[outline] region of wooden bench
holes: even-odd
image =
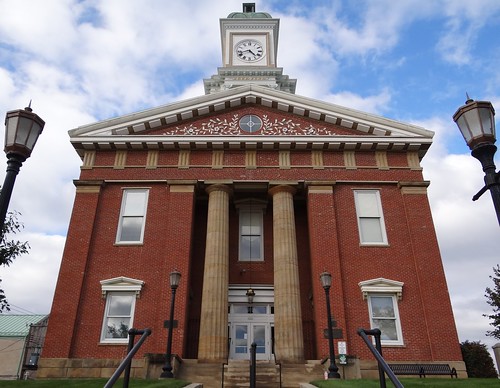
[[[451,378],[455,377],[458,378],[456,369],[451,367],[447,364],[389,364],[392,371],[397,375],[419,375],[419,377],[426,377],[426,375],[450,375]]]

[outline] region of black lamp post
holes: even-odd
[[[44,127],[45,123],[39,116],[33,113],[31,107],[29,106],[22,110],[8,111],[5,120],[5,145],[4,150],[7,157],[7,168],[4,183],[1,189],[0,200],[0,220],[1,224],[0,239],[3,237],[3,228],[12,192],[16,177],[24,161],[29,158],[37,140]]]
[[[490,101],[475,101],[469,98],[465,105],[461,106],[456,112],[453,117],[471,151],[471,155],[480,161],[485,175],[484,180],[486,185],[472,198],[475,202],[485,191],[490,190],[499,224],[500,224],[500,186],[499,173],[496,172],[496,167],[494,163],[494,156],[497,149],[494,143],[496,142],[495,127],[495,111]]]
[[[172,337],[174,312],[175,296],[181,277],[181,273],[175,270],[170,273],[170,284],[172,292],[171,301],[170,311],[170,315],[168,323],[168,335],[166,355],[166,359],[165,364],[162,369],[163,371],[160,376],[162,378],[173,378],[171,358]]]
[[[338,371],[335,361],[335,354],[334,349],[333,338],[332,317],[330,305],[329,291],[331,286],[332,280],[331,274],[327,272],[322,272],[320,276],[321,283],[325,291],[327,311],[328,327],[329,356],[330,360],[330,364],[328,370],[328,377],[329,379],[341,377]]]

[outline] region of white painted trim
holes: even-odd
[[[402,290],[404,283],[399,281],[392,280],[384,278],[378,278],[359,282],[358,284],[361,289],[363,295],[363,299],[367,299],[369,293],[390,293],[398,295],[398,299],[402,299]]]
[[[139,297],[143,286],[145,282],[141,280],[121,276],[115,278],[103,280],[100,281],[101,286],[102,296],[105,299],[107,292],[128,292],[132,291],[136,293],[136,297]]]

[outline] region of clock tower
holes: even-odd
[[[255,3],[243,3],[243,12],[233,12],[226,18],[220,20],[220,26],[222,50],[222,67],[218,67],[218,73],[210,78],[204,80],[205,94],[210,94],[248,84],[254,84],[295,94],[296,81],[283,74],[283,69],[276,66],[279,29],[279,19],[272,18],[270,14],[262,12],[255,12]]]

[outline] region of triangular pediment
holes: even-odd
[[[336,124],[304,117],[300,117],[290,112],[286,112],[256,104],[250,103],[207,115],[190,119],[164,126],[159,129],[153,129],[142,132],[147,135],[184,136],[246,136],[250,135],[262,138],[273,136],[368,136],[368,133],[363,133],[351,128],[347,128]],[[240,121],[249,116],[253,117],[258,123],[258,127],[253,132],[243,129]]]
[[[383,278],[377,278],[359,282],[358,284],[362,291],[364,299],[370,294],[377,293],[381,293],[396,294],[400,299],[402,295],[402,290],[404,283],[399,281]]]
[[[69,131],[71,142],[80,154],[85,150],[106,149],[127,149],[154,148],[161,149],[184,148],[234,148],[349,149],[418,151],[422,157],[432,142],[433,133],[423,128],[313,99],[254,85],[247,85],[241,87],[195,98],[80,127]],[[247,133],[238,127],[238,119],[252,111],[264,121],[262,129],[254,133]]]
[[[129,291],[135,292],[138,297],[142,288],[144,284],[144,281],[136,279],[121,276],[119,277],[113,278],[100,281],[102,294],[104,298],[107,292],[118,291],[124,292]]]

